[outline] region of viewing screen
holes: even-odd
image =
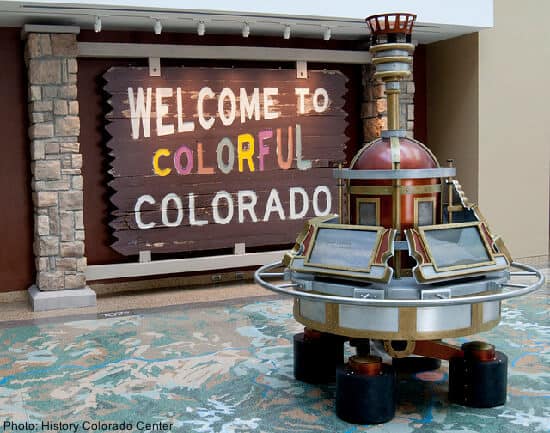
[[[308,264],[332,268],[342,268],[350,270],[363,270],[369,266],[371,256],[376,245],[377,237],[377,230],[371,230],[336,229],[332,228],[319,228],[308,259]]]
[[[489,255],[477,226],[467,226],[465,227],[442,229],[425,229],[423,232],[429,251],[437,268],[451,268],[457,266],[461,266],[476,265],[493,261]]]

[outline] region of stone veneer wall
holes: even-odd
[[[386,97],[384,93],[384,84],[380,81],[374,79],[375,66],[371,64],[362,66],[362,75],[364,94],[363,94],[362,117],[364,136],[365,143],[367,143],[379,137],[382,130],[387,128],[387,108]],[[405,81],[401,81],[400,114],[400,128],[406,130],[408,137],[413,137],[414,121],[414,95],[415,89],[412,74],[410,80]]]
[[[78,139],[80,132],[79,105],[77,99],[77,43],[75,34],[52,34],[29,33],[24,54],[28,70],[28,103],[30,124],[29,135],[31,144],[32,184],[34,211],[34,250],[36,269],[36,285],[40,291],[86,288],[85,274],[86,260],[84,252],[83,196],[82,159]]]

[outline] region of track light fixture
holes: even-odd
[[[243,25],[242,30],[242,35],[244,38],[248,38],[250,33],[250,27],[248,23],[246,21]]]
[[[160,35],[162,32],[162,24],[160,20],[161,19],[155,19],[154,26],[154,32],[156,35]]]
[[[199,21],[197,28],[197,34],[200,36],[204,36],[205,32],[205,25],[204,21]]]
[[[94,31],[97,33],[101,32],[102,26],[102,22],[100,17],[98,16],[95,17],[94,27]]]
[[[331,28],[329,27],[327,27],[324,32],[323,37],[324,40],[327,41],[331,39]]]
[[[285,25],[285,26],[283,34],[283,38],[286,40],[290,39],[291,32],[291,28],[290,25]]]

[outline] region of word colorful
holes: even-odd
[[[216,152],[217,167],[224,174],[229,174],[235,166],[235,153],[237,152],[238,168],[239,173],[244,172],[245,162],[250,172],[254,172],[256,168],[254,161],[254,156],[256,152],[256,140],[252,134],[239,134],[237,138],[237,151],[232,141],[227,137],[222,138],[217,145]],[[303,159],[302,152],[301,126],[296,124],[295,143],[293,137],[293,128],[289,125],[286,158],[283,149],[282,128],[276,128],[276,150],[278,169],[287,170],[291,168],[295,154],[296,166],[299,170],[309,170],[312,165],[311,161]],[[186,175],[191,174],[195,165],[194,151],[190,146],[183,144],[173,153],[165,148],[160,148],[153,154],[153,172],[160,177],[169,175],[173,170],[169,167],[161,168],[159,160],[172,157],[168,164],[173,164],[175,171],[178,175]],[[271,153],[267,141],[273,137],[273,130],[263,130],[258,132],[257,158],[259,171],[264,171],[264,158]],[[204,156],[203,143],[198,141],[196,155],[196,174],[215,174],[215,168],[204,166]],[[183,158],[186,163],[181,163]]]

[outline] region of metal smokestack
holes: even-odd
[[[411,35],[416,15],[407,13],[391,13],[380,15],[373,15],[366,18],[372,37],[370,52],[373,56],[372,61],[376,68],[374,77],[382,80],[385,84],[385,91],[387,98],[388,124],[388,131],[400,131],[399,110],[400,81],[410,77],[411,73],[412,57],[414,46],[411,42]]]

